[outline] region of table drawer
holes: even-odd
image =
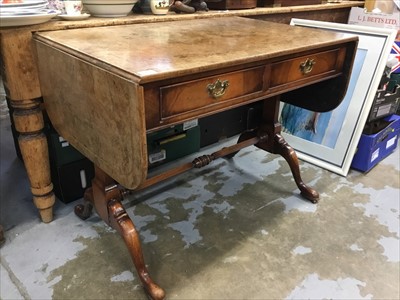
[[[161,121],[179,115],[187,113],[192,113],[197,110],[201,110],[205,111],[216,105],[224,107],[229,105],[231,101],[240,97],[265,90],[265,65],[252,68],[200,79],[173,85],[160,87],[160,105]]]
[[[328,76],[333,75],[342,71],[343,64],[346,52],[344,48],[337,48],[331,50],[287,60],[271,64],[271,72],[270,89],[278,88],[283,88],[288,85],[299,84],[299,81],[307,81],[314,82],[320,78],[324,78]]]

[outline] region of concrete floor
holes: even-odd
[[[242,150],[233,160],[218,160],[203,169],[187,173],[131,197],[124,204],[140,232],[145,259],[153,279],[166,290],[168,299],[400,299],[399,244],[400,161],[398,149],[366,175],[353,170],[345,178],[301,161],[302,178],[321,193],[320,204],[314,205],[301,199],[284,159],[250,148]],[[0,223],[5,227],[6,243],[1,249],[0,299],[146,299],[122,239],[95,214],[84,222],[74,215],[73,208],[80,200],[67,204],[57,201],[54,211],[55,219],[50,225],[41,223],[33,204],[26,175],[22,163],[16,158],[8,119],[1,120],[1,204]]]

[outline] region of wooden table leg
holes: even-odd
[[[19,134],[18,141],[23,159],[30,183],[34,203],[38,209],[43,222],[47,223],[53,221],[53,206],[55,202],[55,196],[53,192],[53,186],[51,182],[47,139],[43,131],[44,123],[40,100],[36,99],[31,100],[17,101],[9,100],[14,112],[12,115],[16,129]]]
[[[41,106],[41,94],[39,81],[34,52],[32,48],[32,33],[28,30],[4,32],[0,35],[0,71],[7,97],[13,112],[12,116],[16,130],[19,134],[18,141],[30,184],[32,194],[35,205],[39,210],[42,221],[47,223],[52,221],[53,217],[53,207],[55,200],[50,172],[47,141],[43,131],[44,124]]]
[[[298,159],[294,149],[288,144],[280,134],[281,130],[281,126],[278,120],[280,97],[275,97],[264,101],[263,116],[263,124],[258,132],[259,136],[267,136],[268,138],[261,139],[261,141],[254,146],[256,146],[271,153],[279,154],[288,162],[296,184],[300,190],[302,196],[309,200],[313,203],[317,203],[319,199],[319,195],[317,191],[306,185],[301,178]]]
[[[138,275],[147,294],[151,299],[160,300],[165,298],[165,291],[156,284],[151,278],[145,264],[138,231],[137,231],[133,222],[125,210],[121,202],[122,198],[121,192],[115,181],[100,169],[95,166],[95,177],[92,183],[92,188],[87,190],[85,194],[85,199],[86,203],[82,206],[76,206],[75,213],[80,217],[87,218],[91,210],[91,206],[88,202],[92,202],[99,216],[109,225],[120,233],[127,247],[130,254]]]

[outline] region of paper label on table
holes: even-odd
[[[188,122],[183,123],[183,130],[187,130],[195,127],[198,126],[198,119],[193,119],[195,120],[186,121]]]
[[[156,153],[149,154],[149,163],[152,164],[166,159],[166,151],[167,150],[163,149],[162,150]]]

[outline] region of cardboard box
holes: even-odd
[[[400,129],[400,116],[396,115],[391,115],[384,119],[388,124],[385,128],[374,134],[367,135],[363,133],[358,144],[356,153],[353,158],[351,168],[364,172],[368,172],[381,161],[395,150],[397,147]]]
[[[390,28],[400,30],[400,10],[395,10],[392,14],[375,13],[371,13],[367,12],[362,8],[356,7],[352,7],[349,15],[348,24],[368,26],[384,28]]]

